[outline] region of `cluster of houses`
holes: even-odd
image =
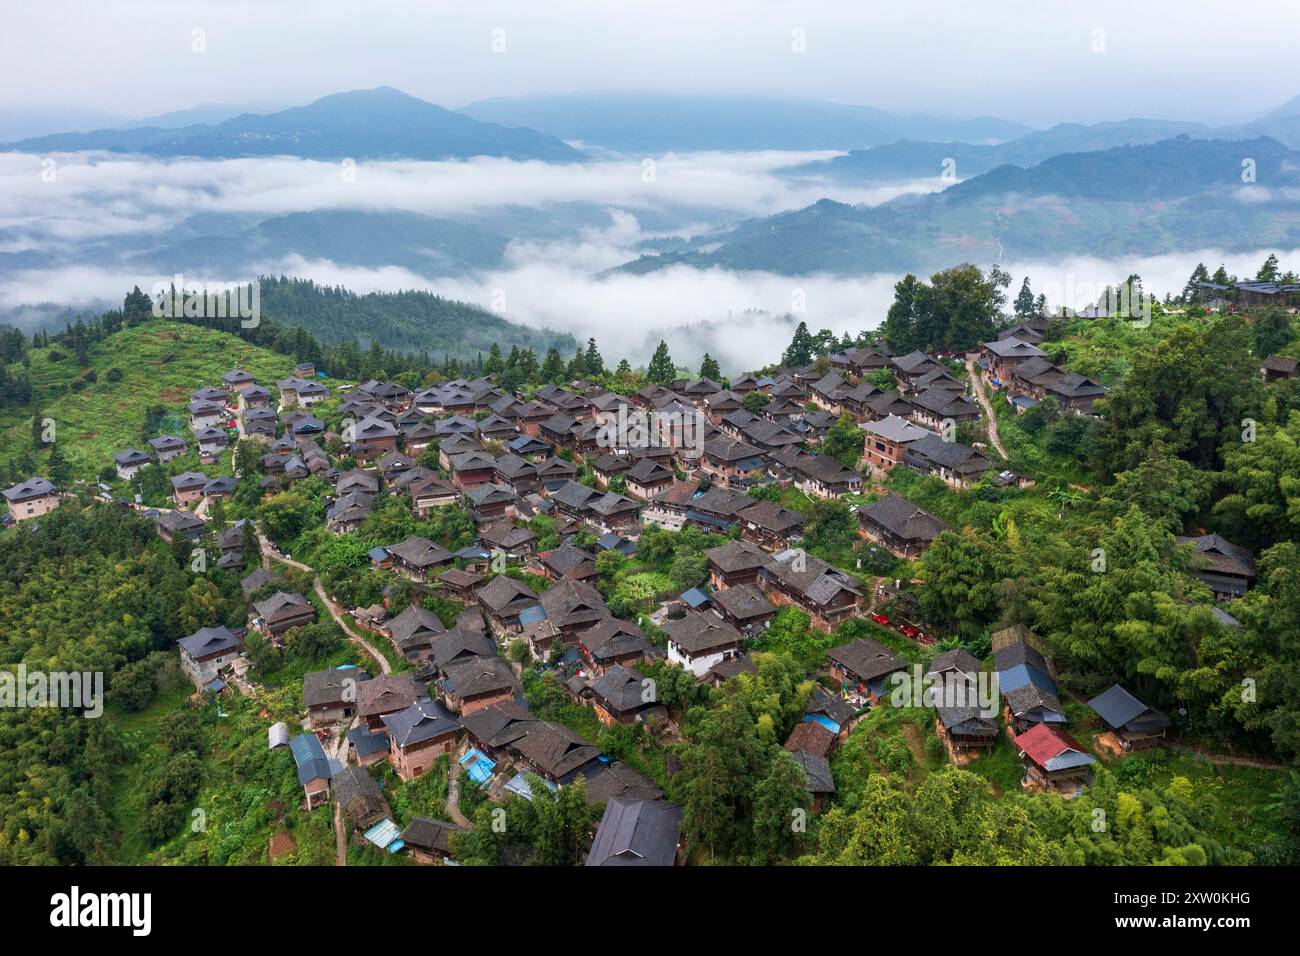
[[[879,479],[899,465],[965,489],[999,467],[983,450],[953,440],[951,426],[978,419],[980,408],[946,359],[867,346],[836,353],[826,364],[734,378],[726,387],[704,378],[650,386],[624,397],[580,381],[515,395],[488,378],[448,381],[422,390],[374,380],[339,389],[337,432],[310,411],[331,395],[306,363],[268,390],[238,368],[190,395],[188,440],[165,434],[113,456],[118,475],[128,480],[153,461],[167,463],[196,444],[203,464],[216,463],[241,436],[263,442],[261,490],[266,496],[315,475],[331,485],[323,525],[337,535],[360,529],[381,492],[402,498],[419,517],[456,503],[476,522],[476,540],[458,552],[416,535],[371,550],[372,567],[410,580],[414,596],[408,605],[352,609],[356,626],[389,644],[409,669],[373,677],[354,666],[309,673],[303,678],[304,734],[271,731],[271,745],[290,749],[308,809],[334,798],[369,841],[431,863],[448,858],[455,824],[421,818],[398,831],[367,767],[386,760],[401,780],[419,779],[444,755],[491,797],[531,796],[530,778],[557,789],[583,776],[589,798],[606,806],[587,861],[592,865],[670,864],[680,858],[680,807],[664,802],[657,786],[569,728],[534,715],[523,695],[519,670],[501,652],[520,639],[534,658],[562,668],[564,691],[606,726],[633,725],[653,734],[672,734],[671,717],[637,666],[667,660],[710,686],[755,668],[745,649],[784,606],[798,607],[823,634],[871,613],[878,598],[855,577],[802,550],[804,515],[749,492],[774,483],[826,499],[859,493],[866,473]],[[993,652],[1006,732],[1025,760],[1027,784],[1068,793],[1087,783],[1095,758],[1073,740],[1052,673],[1033,636],[1018,626],[993,635]],[[801,767],[818,811],[835,791],[829,760],[866,708],[879,704],[909,664],[878,641],[860,638],[828,651],[823,685],[784,745]],[[641,529],[650,523],[673,530],[694,525],[729,538],[707,552],[708,580],[663,608],[660,647],[634,622],[614,616],[594,582],[601,553],[635,554]],[[214,693],[245,677],[245,639],[254,631],[280,649],[289,630],[316,622],[316,606],[301,594],[272,586],[278,575],[259,568],[240,582],[251,603],[246,628],[205,627],[178,641],[182,665],[197,687]],[[1086,415],[1103,388],[1052,365],[1041,348],[1047,325],[1034,319],[983,346],[979,366],[1021,409],[1051,394],[1066,409]],[[934,708],[936,732],[956,762],[975,758],[998,741],[997,716],[978,705],[981,663],[961,649],[937,654],[924,677],[942,691]],[[949,525],[892,492],[855,508],[860,537],[902,558],[917,558]],[[186,471],[171,478],[174,508],[149,510],[163,539],[200,538],[212,503],[235,492],[239,479]],[[1159,742],[1170,723],[1118,685],[1089,702],[1122,751]],[[1255,574],[1250,552],[1209,534],[1182,540],[1197,551],[1196,571],[1221,600],[1243,594]],[[817,452],[828,431],[847,413],[863,429],[861,472]],[[48,480],[35,478],[4,491],[15,520],[48,513],[60,499]],[[253,529],[241,521],[217,535],[221,568],[240,569]],[[465,608],[450,626],[421,602],[433,594]],[[542,550],[528,519],[549,516],[561,544]],[[320,741],[345,732],[345,761],[326,757]],[[540,591],[502,571],[502,563],[552,582]],[[1002,484],[1024,481],[1003,470]]]
[[[1013,407],[1019,414],[1049,397],[1053,398],[1062,410],[1078,414],[1091,414],[1093,403],[1109,390],[1085,376],[1067,370],[1051,361],[1041,346],[1045,341],[1050,319],[1032,318],[1013,328],[1004,330],[996,340],[984,344],[979,356],[979,365],[994,388],[1005,390]]]

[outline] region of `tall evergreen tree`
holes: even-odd
[[[654,384],[667,385],[673,381],[676,375],[676,369],[665,342],[661,339],[647,368],[647,379]]]
[[[543,381],[552,384],[559,384],[565,380],[565,365],[557,349],[553,347],[548,350],[542,365],[540,375]]]
[[[1016,315],[1022,319],[1031,317],[1035,310],[1035,300],[1030,285],[1029,279],[1026,275],[1023,281],[1022,286],[1016,299],[1014,307]]]
[[[721,377],[720,367],[716,361],[706,351],[701,362],[700,373],[701,378],[705,378],[715,381],[720,381]]]
[[[815,356],[815,343],[806,323],[801,321],[796,328],[790,345],[783,354],[782,362],[786,365],[793,366],[808,365]]]
[[[1259,281],[1276,281],[1280,273],[1278,256],[1275,254],[1270,254],[1265,261],[1257,273],[1256,278]]]
[[[594,337],[588,339],[585,357],[586,374],[590,377],[597,377],[605,375],[606,371],[603,359],[597,347]]]

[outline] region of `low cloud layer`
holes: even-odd
[[[592,269],[624,253],[619,243],[602,234],[584,243],[547,245],[511,251],[517,259],[511,267],[482,275],[433,282],[402,268],[363,269],[298,258],[260,264],[266,272],[282,272],[364,292],[423,289],[493,309],[514,322],[572,332],[580,340],[594,335],[608,361],[626,358],[635,366],[646,363],[659,337],[667,338],[676,361],[695,365],[706,350],[730,372],[777,362],[796,321],[850,335],[879,326],[892,300],[897,274],[873,274],[852,278],[823,275],[797,277],[679,266],[642,276],[619,274],[595,279]],[[1118,261],[1091,258],[1003,263],[1014,279],[1008,295],[1013,298],[1024,276],[1054,303],[1085,309],[1108,284],[1118,284],[1131,273],[1142,275],[1147,292],[1178,294],[1198,261],[1213,270],[1222,262],[1231,273],[1252,276],[1271,250],[1231,255],[1214,250]],[[118,302],[133,283],[150,286],[156,277],[125,275],[110,269],[25,270],[0,281],[0,309],[13,309],[30,302],[69,302],[69,290],[80,290],[82,302]],[[1284,266],[1300,263],[1300,249],[1278,251]]]
[[[195,215],[226,213],[266,217],[312,210],[406,211],[452,219],[508,207],[545,208],[548,204],[586,202],[643,210],[690,209],[710,213],[710,225],[797,208],[827,197],[850,203],[878,204],[906,192],[934,191],[945,185],[937,178],[869,187],[844,187],[815,178],[785,179],[777,174],[781,169],[836,155],[828,152],[768,152],[671,154],[639,160],[604,160],[581,164],[553,164],[481,157],[465,161],[330,163],[285,157],[209,161],[192,159],[161,160],[101,153],[53,154],[0,153],[0,242],[8,250],[63,250],[79,241],[157,232]]]
[[[84,249],[93,241],[135,233],[157,235],[200,213],[257,217],[318,209],[404,210],[451,218],[499,210],[583,201],[605,208],[605,224],[576,229],[558,241],[516,239],[506,248],[506,266],[482,273],[432,279],[398,266],[367,268],[295,255],[250,261],[241,275],[189,275],[192,280],[239,280],[278,272],[365,292],[420,288],[496,310],[511,321],[596,337],[606,357],[644,364],[660,335],[668,338],[676,359],[694,364],[706,350],[732,371],[777,361],[796,321],[851,334],[878,326],[892,300],[896,274],[786,276],[678,266],[642,276],[600,273],[637,256],[641,242],[659,233],[644,225],[670,209],[682,219],[680,232],[694,233],[741,218],[797,208],[827,196],[844,202],[879,203],[903,192],[938,189],[938,180],[854,189],[782,178],[779,171],[828,153],[702,153],[654,158],[653,164],[609,160],[577,166],[489,159],[439,163],[367,163],[352,167],[287,158],[216,161],[174,160],[87,154],[47,157],[0,153],[0,253],[37,253],[0,263],[0,309],[13,315],[25,305],[47,303],[87,309],[118,301],[133,284],[147,290],[166,275],[103,264],[44,265],[44,251]],[[1024,276],[1054,304],[1082,308],[1094,303],[1103,288],[1137,272],[1156,295],[1179,292],[1197,262],[1252,276],[1269,250],[1240,255],[1203,250],[1125,261],[1089,258],[1003,263],[1013,278],[1012,297]],[[1300,251],[1281,252],[1285,265],[1300,263]]]

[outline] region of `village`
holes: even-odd
[[[680,715],[660,697],[653,674],[667,664],[706,689],[756,672],[753,651],[783,607],[803,611],[811,632],[826,635],[855,620],[879,630],[827,649],[814,671],[815,690],[783,746],[800,765],[815,814],[836,798],[830,759],[867,713],[896,704],[892,693],[912,677],[915,648],[924,658],[934,732],[952,764],[977,762],[1005,733],[1023,763],[1022,788],[1069,799],[1088,787],[1098,759],[1163,745],[1172,721],[1118,683],[1085,702],[1104,727],[1092,752],[1071,735],[1067,699],[1038,637],[1021,624],[991,634],[991,668],[919,616],[905,581],[831,563],[803,549],[806,515],[781,503],[791,488],[812,500],[847,501],[861,546],[907,561],[921,555],[950,525],[883,486],[894,468],[935,477],[956,492],[990,479],[999,487],[1028,488],[1034,481],[1007,468],[989,402],[1006,400],[1017,414],[1050,397],[1066,414],[1088,416],[1107,388],[1052,363],[1043,347],[1050,319],[1030,318],[966,355],[893,354],[882,344],[843,349],[825,362],[715,380],[681,379],[620,396],[581,380],[512,392],[488,377],[447,381],[419,390],[387,382],[332,383],[309,362],[274,383],[233,368],[217,382],[196,382],[183,413],[189,433],[162,433],[114,455],[111,465],[122,483],[197,448],[200,466],[226,466],[170,474],[171,506],[153,507],[99,490],[105,504],[142,512],[169,544],[194,543],[201,564],[227,571],[257,567],[240,582],[249,604],[246,627],[213,624],[177,638],[176,651],[199,700],[259,696],[259,672],[244,653],[251,634],[282,653],[288,635],[329,615],[370,663],[310,672],[302,678],[300,719],[267,727],[267,744],[293,760],[306,811],[333,804],[336,832],[422,863],[454,863],[453,835],[473,825],[454,799],[471,787],[489,802],[531,798],[538,783],[556,792],[582,778],[588,802],[605,807],[584,856],[587,865],[683,864],[682,809],[656,783],[562,722],[541,718],[530,705],[525,669],[545,670],[575,707],[588,708],[603,727],[625,727],[659,742],[681,741]],[[327,592],[313,569],[285,553],[250,517],[225,525],[224,508],[243,482],[255,482],[262,501],[313,477],[329,483],[322,524],[331,535],[348,535],[365,524],[380,497],[400,499],[416,519],[461,507],[473,517],[473,542],[457,550],[416,534],[369,550],[369,571],[394,584],[377,603],[355,607]],[[597,586],[599,569],[634,558],[647,528],[712,534],[700,580],[673,593],[656,593],[645,611],[612,608]],[[1211,534],[1181,539],[1200,557],[1195,572],[1223,605],[1246,593],[1256,573],[1251,551]],[[447,819],[416,817],[399,826],[371,769],[386,762],[402,782],[451,766]],[[10,523],[38,519],[73,495],[42,477],[5,489]],[[1259,370],[1266,381],[1296,376],[1296,360],[1270,357]],[[827,452],[847,431],[859,444],[857,468]],[[258,449],[256,472],[238,474],[236,448],[250,443]],[[282,585],[290,570],[311,578],[317,599]],[[984,421],[988,441],[965,444],[963,428]],[[535,519],[553,530],[543,548]]]

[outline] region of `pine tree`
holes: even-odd
[[[565,365],[557,349],[553,347],[548,350],[541,368],[540,377],[545,383],[558,384],[565,380]]]
[[[1256,278],[1259,281],[1277,281],[1279,274],[1279,261],[1276,254],[1270,254],[1265,261],[1257,273]]]
[[[504,370],[505,366],[500,347],[498,343],[494,342],[491,347],[488,357],[483,367],[484,375],[498,374]]]
[[[1026,275],[1014,304],[1015,314],[1022,319],[1031,317],[1034,313],[1034,297],[1030,285],[1029,279]]]
[[[801,321],[795,331],[790,345],[783,355],[783,364],[790,366],[800,366],[809,364],[814,359],[814,340],[808,329],[806,322]]]
[[[570,380],[579,380],[585,378],[587,374],[585,355],[583,351],[579,349],[569,363],[566,369],[566,377]]]
[[[66,486],[71,476],[70,467],[58,444],[51,444],[47,466],[48,479],[57,487],[62,487]]]
[[[700,370],[700,377],[714,381],[719,381],[721,378],[720,368],[717,362],[706,352],[702,358]]]
[[[604,376],[606,372],[602,356],[597,347],[594,337],[588,340],[585,358],[586,374],[590,377]]]
[[[665,341],[661,340],[656,349],[647,370],[647,379],[654,384],[668,385],[675,379],[676,370]]]

